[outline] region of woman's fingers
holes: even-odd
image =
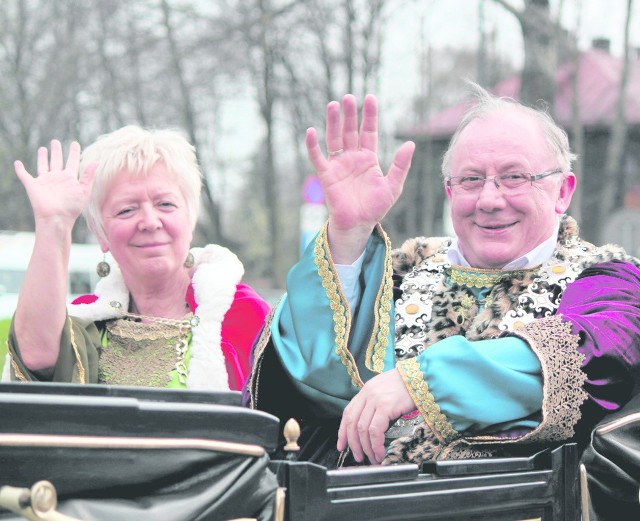
[[[98,163],[91,163],[81,174],[79,178],[80,185],[83,185],[86,194],[89,194],[93,185],[93,183],[98,165]]]
[[[66,166],[65,168],[61,142],[55,139],[51,141],[50,150],[45,147],[39,147],[37,153],[37,171],[39,176],[52,172],[59,172],[64,169],[76,172],[79,170],[81,148],[78,142],[74,141],[70,144]]]
[[[14,163],[14,169],[18,178],[25,187],[29,181],[33,178],[27,171],[22,162],[17,159]]]
[[[59,171],[63,170],[63,155],[61,142],[55,139],[51,141],[50,150],[50,171]]]
[[[49,153],[46,147],[39,147],[37,153],[37,170],[38,176],[46,174],[49,172],[49,156],[48,158]]]
[[[80,154],[81,148],[78,142],[74,141],[70,144],[69,152],[66,165],[66,169],[75,172],[79,172],[80,158]]]

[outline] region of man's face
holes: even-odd
[[[575,186],[575,177],[571,172],[553,175],[525,185],[515,193],[505,194],[490,178],[479,191],[465,191],[458,187],[446,188],[451,205],[452,222],[463,254],[471,266],[479,268],[500,268],[531,250],[551,236],[557,222],[557,215],[565,212],[569,205]],[[451,157],[451,176],[479,176],[492,178],[499,174],[510,172],[524,172],[535,174],[558,168],[557,161],[545,142],[539,123],[521,111],[513,109],[506,109],[473,121],[462,131]]]

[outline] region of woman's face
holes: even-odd
[[[162,162],[157,162],[146,176],[132,177],[125,171],[120,172],[111,185],[101,207],[101,213],[107,242],[101,244],[103,251],[110,251],[125,275],[130,275],[140,280],[145,278],[171,275],[181,269],[187,256],[192,238],[192,231],[186,202],[173,176]]]

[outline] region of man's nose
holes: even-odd
[[[482,190],[484,190],[487,185],[487,184],[495,186],[496,190],[500,190],[501,184],[498,176],[493,176],[489,177],[486,177],[483,185]]]
[[[479,193],[478,194],[477,207],[485,211],[492,211],[504,205],[504,194],[500,188],[500,184],[497,177],[494,176],[485,178],[485,181]]]

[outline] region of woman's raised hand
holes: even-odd
[[[341,124],[341,105],[334,100],[327,105],[326,135],[327,157],[322,152],[316,131],[312,128],[307,131],[306,142],[309,158],[320,179],[329,213],[329,242],[334,262],[344,264],[352,263],[361,254],[374,227],[387,213],[399,198],[408,172],[415,147],[414,142],[406,142],[399,147],[387,175],[382,172],[377,155],[378,135],[378,119],[376,98],[371,95],[366,96],[363,104],[361,125],[358,129],[357,103],[354,95],[345,95],[342,104],[343,119]]]
[[[75,141],[71,143],[66,164],[64,164],[62,147],[60,141],[52,139],[50,151],[45,147],[38,148],[37,165],[37,178],[28,173],[21,161],[15,161],[14,166],[16,174],[25,188],[31,204],[36,222],[59,220],[72,226],[82,212],[88,200],[92,185],[95,166],[89,167],[79,178],[78,173],[80,161],[80,145]]]

